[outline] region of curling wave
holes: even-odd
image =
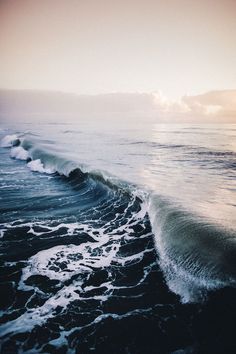
[[[169,288],[181,297],[181,302],[197,302],[204,299],[208,291],[228,286],[236,286],[236,236],[234,231],[221,228],[185,211],[180,205],[176,206],[173,201],[168,201],[155,194],[139,190],[134,186],[107,174],[102,171],[93,171],[86,166],[80,165],[42,147],[31,140],[14,135],[5,137],[2,141],[2,147],[11,147],[11,157],[13,158],[27,161],[27,166],[33,171],[49,174],[57,174],[68,180],[81,193],[83,208],[88,207],[96,208],[103,203],[107,203],[108,198],[114,198],[114,193],[120,195],[118,210],[125,201],[121,196],[127,194],[138,205],[132,210],[137,212],[136,218],[140,219],[138,212],[141,204],[146,205],[142,212],[143,217],[148,213],[154,235],[155,245],[157,251],[159,264],[165,276]],[[92,199],[87,195],[92,189],[94,190]],[[105,216],[99,215],[101,219]]]
[[[160,263],[161,267],[164,272],[169,288],[175,293],[180,295],[183,302],[197,302],[205,299],[207,291],[230,286],[236,287],[236,235],[234,231],[221,228],[217,225],[213,225],[190,213],[184,210],[180,206],[176,206],[156,195],[151,195],[149,207],[149,214],[155,239],[156,247],[160,256]]]

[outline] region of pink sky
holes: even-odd
[[[235,43],[236,33],[236,0],[200,0],[196,1],[182,0],[116,0],[44,0],[40,1],[30,0],[0,0],[0,75],[2,88],[61,90],[67,92],[75,92],[81,94],[95,94],[111,92],[153,92],[160,91],[169,98],[175,98],[188,94],[192,95],[212,90],[236,89],[236,47]]]

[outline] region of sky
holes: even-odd
[[[198,96],[207,92],[230,90],[230,96],[235,95],[236,81],[236,0],[228,0],[114,0],[0,0],[0,87],[10,89],[32,89],[61,91],[87,95],[119,92],[156,94],[158,98],[165,97],[170,100],[183,100],[183,96]]]

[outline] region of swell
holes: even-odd
[[[217,225],[211,224],[186,211],[172,202],[164,200],[161,196],[139,191],[138,195],[139,201],[149,201],[148,212],[154,235],[155,244],[159,259],[159,264],[165,276],[169,288],[181,297],[182,302],[197,302],[203,300],[208,291],[228,286],[236,286],[236,236],[234,231],[222,229]],[[133,195],[137,189],[135,186],[120,180],[101,171],[94,171],[83,165],[78,164],[29,139],[15,136],[6,137],[2,146],[11,147],[11,156],[17,159],[26,160],[29,168],[33,171],[51,174],[58,174],[76,188],[81,188],[84,182],[88,182],[88,188],[94,183],[96,191],[92,203],[98,196],[98,189],[102,195],[104,200],[107,196],[107,188],[119,194]]]

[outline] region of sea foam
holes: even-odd
[[[26,151],[23,147],[19,146],[15,147],[12,147],[10,154],[11,157],[16,159],[23,160],[27,160],[29,157],[29,155],[28,151]]]
[[[27,166],[32,170],[30,171],[37,172],[51,174],[55,172],[54,170],[49,168],[45,168],[43,164],[40,159],[36,159],[38,160],[33,160],[28,163]]]

